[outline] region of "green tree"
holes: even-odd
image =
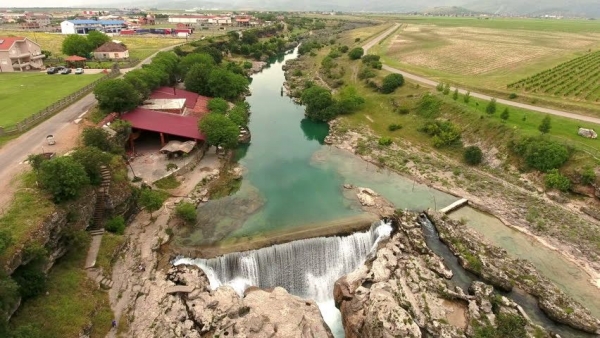
[[[177,205],[175,209],[176,215],[187,223],[190,224],[194,224],[196,220],[197,216],[197,213],[196,208],[192,203],[186,202],[182,202]]]
[[[494,98],[492,98],[488,103],[486,107],[486,113],[490,114],[490,115],[495,113],[496,111],[496,99]]]
[[[218,146],[222,146],[228,149],[232,149],[238,144],[239,128],[236,124],[223,114],[211,113],[199,121],[199,129],[206,137],[207,142],[211,145]]]
[[[467,91],[467,92],[463,98],[463,100],[465,103],[469,103],[470,99],[470,91]]]
[[[97,31],[93,30],[95,31],[90,31],[87,35],[87,39],[88,43],[93,51],[94,50],[105,43],[110,42],[111,38],[107,35],[101,32]]]
[[[61,50],[63,54],[68,55],[77,55],[83,57],[88,58],[93,49],[88,40],[84,36],[76,34],[69,35],[63,40]]]
[[[89,147],[94,147],[103,151],[110,152],[113,148],[113,146],[109,139],[109,135],[106,131],[101,128],[92,127],[88,127],[83,130],[82,135],[82,139],[84,146]]]
[[[89,179],[91,184],[96,186],[101,184],[102,180],[101,170],[101,166],[104,165],[108,166],[111,162],[112,156],[111,154],[104,152],[97,148],[92,146],[93,147],[85,147],[77,149],[72,155],[76,162],[80,163],[84,168]]]
[[[472,165],[477,165],[481,163],[483,158],[483,154],[481,149],[477,146],[470,146],[465,148],[464,155],[464,159],[467,164]]]
[[[179,63],[179,69],[182,74],[187,74],[194,65],[201,65],[205,67],[213,68],[216,64],[213,58],[209,54],[203,53],[191,53],[181,59]]]
[[[512,145],[513,150],[523,158],[528,167],[536,169],[546,173],[550,170],[559,168],[569,159],[570,155],[568,150],[564,145],[542,138],[529,138],[516,143]]]
[[[46,159],[43,154],[29,154],[27,160],[28,162],[32,167],[35,171],[38,171],[41,165]]]
[[[211,96],[212,94],[210,86],[208,84],[208,80],[211,73],[214,67],[208,66],[201,64],[194,64],[190,69],[185,76],[184,84],[186,89],[193,92],[200,94],[200,95]]]
[[[453,93],[452,99],[456,101],[458,98],[459,94],[458,89],[455,89]]]
[[[94,94],[98,102],[100,109],[101,109],[107,112],[117,112],[119,113],[126,112],[135,108],[139,105],[141,96],[130,83],[122,79],[111,79],[100,82],[94,89]]]
[[[329,90],[319,86],[313,86],[304,90],[301,97],[302,102],[305,106],[305,113],[308,118],[319,121],[330,121],[336,114],[332,115],[333,110],[327,110],[334,102]]]
[[[549,115],[546,115],[543,119],[538,127],[538,129],[541,133],[545,134],[549,132],[551,128],[551,120]]]
[[[153,213],[161,208],[167,196],[162,192],[150,189],[143,189],[140,194],[140,196],[138,201],[140,205],[144,208],[150,213],[151,219],[153,219]]]
[[[211,112],[224,114],[228,111],[229,105],[227,101],[221,98],[213,98],[215,99],[211,99],[208,103],[207,106],[210,111]]]
[[[237,105],[228,113],[229,119],[239,126],[243,126],[244,127],[248,125],[249,119],[249,105],[245,102],[244,102]]]
[[[363,48],[357,47],[355,48],[354,48],[348,52],[348,55],[351,60],[355,60],[359,59],[364,55],[364,51]]]
[[[546,175],[544,179],[545,184],[546,188],[551,189],[556,189],[564,192],[569,190],[571,183],[569,179],[565,176],[561,174],[557,169],[551,169]]]
[[[6,230],[1,230],[0,233],[0,255],[3,254],[6,249],[11,245],[13,241],[12,236],[10,232]]]
[[[208,85],[214,97],[220,97],[229,100],[234,100],[247,91],[249,83],[246,77],[230,72],[226,70],[217,68],[212,71],[208,79]]]
[[[505,107],[500,116],[502,120],[506,120],[505,121],[509,119],[509,111],[508,107]]]
[[[404,79],[402,75],[400,74],[390,74],[383,78],[382,85],[380,91],[385,94],[393,93],[396,89],[404,84]]]
[[[443,93],[444,95],[448,95],[450,92],[450,87],[449,83],[446,83],[443,88],[442,94]]]
[[[59,203],[65,201],[75,198],[83,187],[89,184],[89,179],[82,165],[69,156],[63,156],[43,162],[38,173],[38,179],[41,186],[52,194],[55,202]]]

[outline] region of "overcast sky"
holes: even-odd
[[[4,0],[0,2],[0,6],[15,7],[73,7],[87,6],[90,4],[98,3],[100,1],[94,0],[60,0],[56,1],[44,0],[30,0],[26,1],[12,0]],[[116,1],[107,1],[104,3],[113,3]],[[123,1],[123,3],[127,3],[127,1]]]

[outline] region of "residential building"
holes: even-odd
[[[41,69],[43,66],[43,59],[45,55],[41,53],[41,46],[25,37],[0,37],[0,72],[7,72],[22,71],[36,69]]]
[[[43,14],[31,14],[27,13],[25,17],[25,23],[30,25],[28,26],[38,26],[34,28],[40,28],[48,26],[51,24],[51,17],[47,15]]]
[[[219,16],[197,15],[172,15],[167,19],[171,23],[181,23],[188,24],[207,25],[205,24],[213,25],[228,26],[232,24],[232,17],[227,15]]]
[[[129,53],[127,47],[123,44],[112,41],[105,43],[99,47],[93,52],[94,58],[99,60],[108,59],[114,60],[115,59],[124,59],[129,58]]]
[[[61,23],[61,30],[62,34],[86,34],[90,31],[95,30],[101,31],[107,33],[119,33],[122,29],[126,27],[124,20],[67,20],[62,22]]]

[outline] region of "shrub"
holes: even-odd
[[[362,80],[375,77],[376,76],[375,72],[372,69],[365,67],[361,69],[358,74],[358,78]]]
[[[401,115],[406,115],[410,113],[410,110],[408,108],[404,107],[399,107],[398,109],[397,107],[397,112]]]
[[[353,41],[358,42],[362,39],[360,37],[356,37],[358,38],[354,38],[356,39]]]
[[[478,146],[470,146],[466,148],[465,147],[464,155],[464,159],[467,164],[472,165],[477,165],[481,163],[482,162],[483,154],[481,150]]]
[[[182,202],[177,205],[175,209],[176,215],[187,223],[192,224],[196,221],[197,213],[195,206],[191,203],[187,202]]]
[[[553,169],[558,169],[569,159],[570,155],[569,151],[566,146],[553,141],[547,140],[543,138],[528,138],[520,141],[511,143],[511,147],[514,152],[522,157],[528,167],[539,170],[543,172],[547,172]]]
[[[361,60],[364,64],[369,64],[372,62],[380,61],[380,56],[378,55],[370,54],[368,55],[364,55]]]
[[[390,131],[394,131],[398,130],[402,128],[402,125],[398,124],[391,124],[388,126],[388,130]]]
[[[440,148],[440,147],[453,145],[459,142],[461,135],[460,130],[454,125],[450,122],[446,121],[436,121],[432,122],[428,122],[419,130],[426,133],[432,137],[434,147]]]
[[[547,114],[543,119],[538,127],[538,130],[542,133],[544,134],[549,132],[551,128],[551,120],[549,116]]]
[[[442,92],[444,95],[448,95],[450,92],[450,85],[447,83],[446,83],[443,88]]]
[[[551,169],[546,175],[544,179],[545,184],[546,188],[551,189],[556,189],[562,191],[568,191],[571,185],[569,178],[559,173],[558,169]]]
[[[381,145],[384,146],[388,146],[392,144],[393,142],[391,138],[387,137],[381,137],[378,142],[380,146]]]
[[[338,50],[336,49],[332,49],[328,55],[329,57],[334,59],[339,57],[343,54]]]
[[[380,91],[385,94],[388,94],[393,92],[397,88],[403,85],[404,83],[404,79],[402,75],[400,74],[388,74],[383,80],[383,82]]]
[[[19,267],[12,276],[15,281],[19,287],[19,293],[23,299],[29,299],[36,296],[41,294],[45,290],[46,286],[46,277],[44,273],[38,265],[40,264],[29,263],[29,264]]]
[[[507,106],[503,111],[500,116],[502,120],[508,120],[509,116],[509,111]]]
[[[229,106],[227,101],[221,98],[212,98],[208,103],[207,108],[212,112],[224,114],[228,111]]]
[[[441,82],[436,85],[436,90],[440,92],[442,92],[444,89],[444,84]]]
[[[469,103],[470,99],[470,92],[468,91],[463,98],[463,100],[465,103]]]
[[[596,174],[592,167],[587,167],[581,174],[581,183],[585,185],[590,185],[594,183],[596,179]]]
[[[374,61],[369,64],[371,68],[381,70],[383,66],[382,62],[378,61]]]
[[[102,151],[95,147],[83,147],[76,150],[72,155],[73,159],[84,167],[86,173],[92,185],[98,185],[102,182],[101,167],[103,165],[108,166],[111,161],[113,156],[110,154]]]
[[[139,204],[147,210],[151,215],[152,219],[152,212],[159,210],[162,206],[167,197],[165,193],[159,191],[148,189],[142,189],[139,199]]]
[[[442,104],[441,100],[436,97],[432,95],[426,94],[419,101],[417,105],[417,114],[425,118],[436,118],[440,113],[441,104]]]
[[[123,235],[126,225],[125,221],[123,217],[119,215],[114,217],[107,221],[105,225],[105,229],[110,232],[121,235],[122,233]]]
[[[339,48],[340,52],[342,53],[346,53],[349,49],[349,47],[345,45],[340,47]]]
[[[508,99],[514,99],[518,97],[519,96],[515,93],[511,93],[508,97],[510,98]]]
[[[243,66],[244,69],[251,69],[252,67],[252,62],[248,61],[244,61]]]
[[[455,89],[452,96],[452,99],[456,101],[458,98],[459,94],[458,89]]]
[[[303,75],[303,73],[300,69],[296,69],[295,71],[294,69],[293,76],[294,76],[298,77]]]
[[[114,148],[112,143],[110,142],[109,135],[106,131],[100,128],[88,127],[83,130],[82,135],[82,140],[84,145],[90,147],[95,147],[103,151],[111,152]]]
[[[43,162],[38,173],[38,179],[41,186],[52,194],[55,202],[57,203],[75,198],[83,187],[89,184],[89,179],[86,173],[85,168],[72,157],[68,156],[56,158]]]
[[[359,47],[355,47],[357,48],[354,48],[348,52],[348,55],[351,60],[355,60],[359,59],[363,56],[364,52],[363,48]]]
[[[488,103],[486,107],[486,113],[490,114],[490,115],[495,113],[496,111],[496,99],[494,98],[492,98]]]

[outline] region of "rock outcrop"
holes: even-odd
[[[537,298],[539,307],[549,318],[577,329],[592,333],[599,333],[600,321],[592,316],[586,308],[568,296],[550,281],[539,273],[532,264],[525,260],[510,258],[506,251],[485,242],[480,235],[460,222],[449,219],[436,212],[428,212],[429,216],[439,232],[440,238],[459,259],[459,263],[467,270],[475,274],[485,281],[502,290],[509,291],[516,287]]]
[[[389,241],[381,244],[375,257],[353,272],[339,279],[335,284],[334,295],[336,306],[340,309],[347,338],[361,337],[471,337],[476,330],[483,328],[493,331],[497,330],[498,322],[513,321],[519,324],[517,328],[526,336],[533,336],[533,332],[544,332],[541,328],[535,326],[522,314],[517,304],[493,293],[493,287],[480,282],[473,282],[468,295],[460,287],[450,287],[446,279],[452,278],[452,272],[445,267],[441,258],[428,249],[425,243],[423,233],[414,213],[406,213],[396,217],[398,230]]]
[[[392,217],[395,211],[394,207],[391,203],[371,189],[367,188],[359,187],[356,190],[356,196],[363,210],[377,215],[382,218],[387,218]]]
[[[278,287],[271,290],[263,290],[256,288],[248,289],[242,299],[230,286],[222,286],[213,291],[210,290],[208,281],[204,272],[195,266],[180,265],[173,267],[167,272],[165,284],[169,287],[185,285],[191,288],[191,292],[176,292],[172,294],[164,294],[159,307],[165,309],[164,313],[158,315],[154,321],[153,336],[168,337],[257,337],[333,337],[329,329],[322,318],[319,309],[314,301],[301,299],[288,293],[285,289]]]

